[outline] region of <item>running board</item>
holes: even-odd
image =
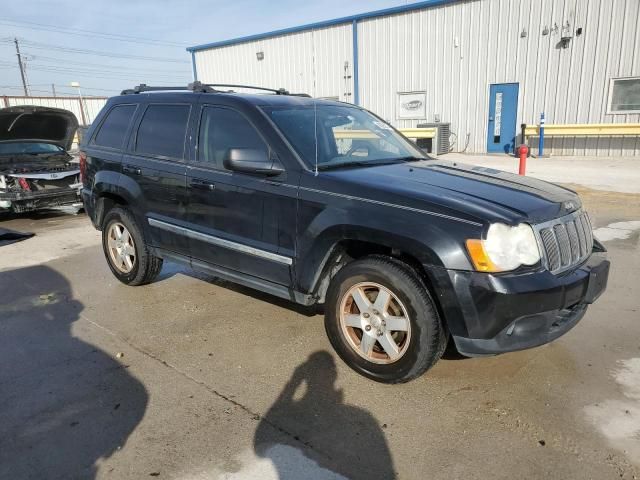
[[[190,266],[195,270],[202,271],[222,279],[238,284],[281,298],[291,301],[298,304],[309,306],[317,303],[316,297],[294,290],[282,285],[239,272],[198,260],[194,259],[189,259],[188,257],[158,248],[154,248],[155,253],[162,258],[182,264]]]

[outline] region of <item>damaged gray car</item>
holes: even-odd
[[[17,213],[70,205],[78,207],[82,205],[80,194],[81,185],[79,160],[69,153],[78,127],[78,121],[73,113],[62,109],[34,106],[17,106],[0,109],[0,211],[10,211]]]

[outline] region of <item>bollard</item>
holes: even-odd
[[[519,159],[519,175],[525,175],[526,167],[526,163],[527,157],[529,150],[528,146],[524,144],[523,144],[518,147]]]
[[[543,157],[544,153],[544,135],[545,119],[545,115],[543,111],[541,114],[540,120],[539,131],[539,151],[538,155],[539,157]]]

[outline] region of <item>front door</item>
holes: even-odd
[[[188,221],[190,230],[190,248],[194,263],[205,262],[287,286],[291,280],[292,252],[283,252],[280,243],[280,233],[295,224],[296,191],[287,181],[287,173],[273,177],[228,171],[222,161],[230,148],[262,149],[266,152],[270,151],[269,147],[251,123],[236,110],[219,106],[204,106],[201,112],[197,156],[190,164],[186,174],[189,191]]]
[[[490,87],[490,97],[488,127],[487,147],[487,151],[491,153],[512,153],[515,151],[518,93],[519,89],[519,83],[505,83],[503,84],[492,84]]]

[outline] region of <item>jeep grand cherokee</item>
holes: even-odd
[[[609,268],[603,246],[593,238],[591,223],[577,195],[565,187],[482,167],[432,159],[380,118],[358,106],[297,96],[278,89],[270,95],[241,94],[217,90],[212,86],[193,84],[185,91],[162,91],[142,86],[110,99],[86,135],[81,154],[84,205],[95,227],[102,231],[104,255],[113,274],[126,285],[151,283],[165,260],[176,261],[238,283],[305,305],[324,304],[326,332],[335,350],[350,367],[371,379],[391,383],[411,380],[431,367],[441,356],[450,337],[463,355],[488,355],[538,346],[556,339],[575,326],[606,287]]]

